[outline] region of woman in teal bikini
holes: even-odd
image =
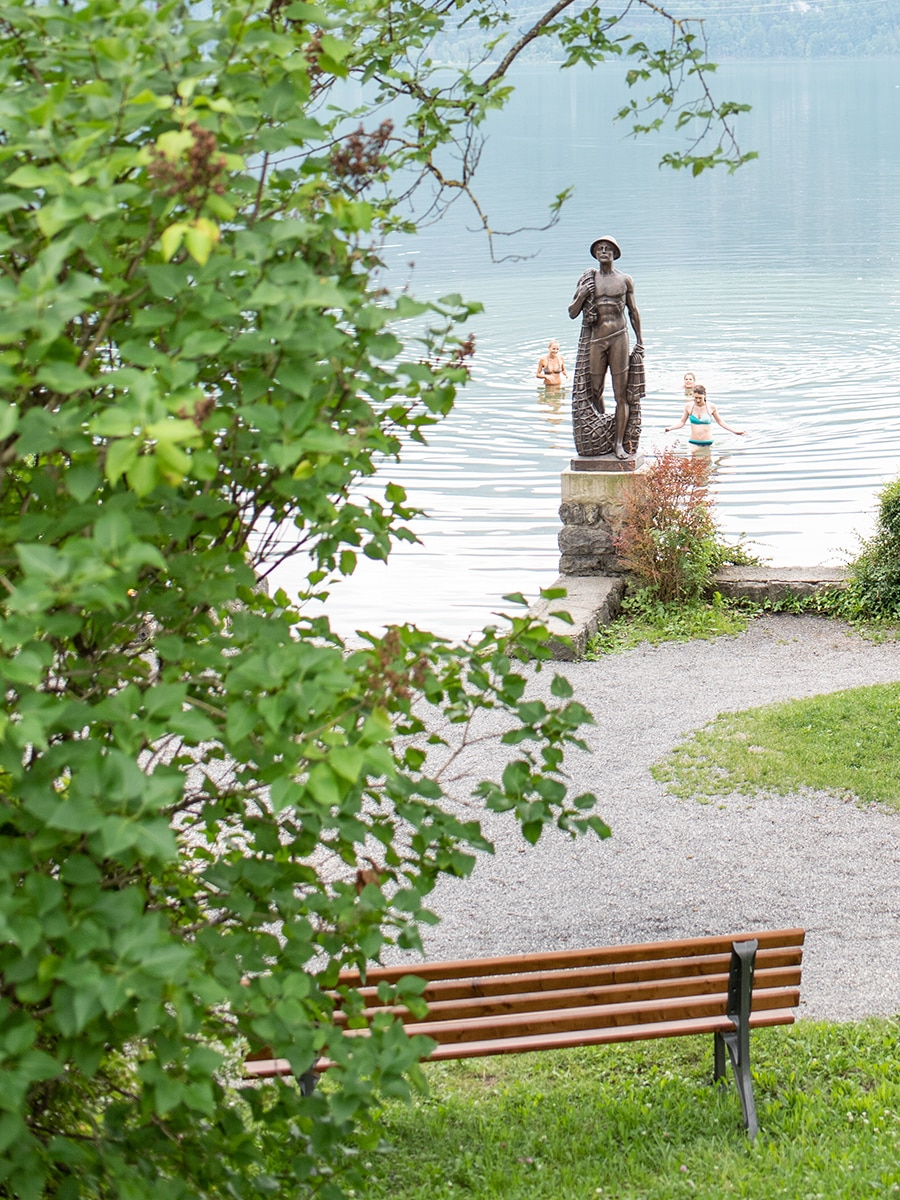
[[[693,389],[692,401],[687,402],[680,422],[676,425],[665,429],[666,433],[681,428],[690,420],[691,432],[689,444],[697,446],[710,446],[714,443],[711,434],[711,426],[714,419],[723,429],[743,437],[745,431],[731,428],[720,418],[715,405],[707,404],[706,391],[704,385],[696,384]]]

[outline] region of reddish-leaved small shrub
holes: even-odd
[[[622,564],[662,601],[695,599],[705,590],[718,559],[715,523],[711,513],[712,503],[708,490],[709,464],[701,458],[683,456],[668,448],[662,452],[647,471],[636,476],[626,498],[622,527],[614,542]]]

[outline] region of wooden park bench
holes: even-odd
[[[755,1137],[758,1127],[750,1070],[750,1029],[794,1023],[793,1009],[798,1005],[804,930],[790,929],[619,946],[367,969],[363,981],[356,970],[342,971],[339,984],[361,989],[368,1017],[387,1008],[402,1020],[409,1033],[425,1035],[438,1044],[424,1060],[436,1061],[698,1034],[714,1034],[714,1081],[726,1076],[726,1052],[731,1061],[748,1134]],[[416,1018],[406,1008],[381,1005],[376,994],[379,982],[393,983],[412,974],[429,982],[422,995],[428,1005],[427,1016]],[[251,1079],[291,1074],[290,1064],[267,1049],[249,1055],[244,1074]],[[315,1076],[311,1071],[301,1082],[311,1092]],[[328,1068],[329,1061],[316,1063],[315,1073]]]

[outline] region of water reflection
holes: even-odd
[[[567,389],[563,386],[555,387],[549,386],[537,388],[537,403],[539,412],[545,421],[552,427],[557,427],[563,423],[564,415],[569,414],[566,406],[567,396]]]

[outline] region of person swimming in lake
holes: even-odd
[[[551,340],[548,347],[548,353],[540,359],[536,372],[536,377],[543,380],[544,384],[549,387],[557,387],[561,385],[562,375],[568,380],[568,376],[558,341]]]
[[[705,385],[694,384],[691,400],[686,403],[680,422],[674,426],[665,428],[666,433],[682,428],[690,420],[691,436],[688,440],[692,446],[709,446],[713,444],[711,425],[714,419],[723,429],[742,437],[746,431],[733,429],[722,420],[718,413],[716,406],[708,403]]]
[[[692,396],[696,380],[695,373],[688,371],[683,375],[683,387],[685,396]]]

